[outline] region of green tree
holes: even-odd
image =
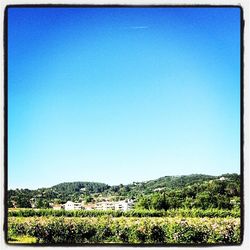
[[[149,209],[150,207],[150,203],[148,197],[143,197],[139,198],[138,202],[137,202],[135,207],[139,209]]]

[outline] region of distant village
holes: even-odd
[[[60,209],[69,210],[104,210],[102,211],[111,210],[116,210],[127,211],[134,208],[134,204],[135,204],[134,200],[130,199],[125,199],[127,200],[115,201],[110,201],[108,200],[100,202],[94,203],[87,203],[81,202],[83,203],[77,203],[72,201],[68,201],[64,204],[51,204],[54,210],[62,210]],[[164,188],[158,188],[154,189],[154,192],[158,192],[164,190]],[[225,181],[227,179],[224,177],[222,177],[217,180],[221,181]],[[213,183],[213,180],[209,181]]]
[[[132,186],[116,186],[107,188],[94,183],[61,183],[59,187],[45,188],[34,190],[23,189],[9,190],[8,208],[23,208],[42,209],[51,208],[55,210],[109,210],[126,211],[137,208],[148,209],[149,206],[158,209],[164,204],[170,208],[176,208],[176,200],[179,200],[178,207],[181,207],[183,203],[183,197],[187,196],[187,192],[184,188],[180,189],[176,179],[180,184],[184,181],[183,186],[189,190],[190,195],[187,203],[191,206],[202,207],[202,202],[199,196],[193,197],[197,190],[197,185],[202,188],[198,193],[206,194],[212,190],[216,193],[220,194],[215,200],[214,207],[218,206],[218,201],[228,207],[239,207],[240,202],[239,195],[239,175],[232,174],[231,177],[218,176],[211,179],[206,176],[204,177],[190,175],[183,179],[182,177],[165,177],[166,185],[164,186],[165,182],[161,179],[156,183],[148,183],[141,187],[141,183],[134,182]],[[143,190],[147,190],[147,202],[143,201]],[[197,177],[202,179],[197,182]],[[78,187],[83,184],[87,186]],[[172,191],[168,186],[172,187]],[[167,194],[171,194],[169,198]],[[226,197],[227,199],[225,204]]]
[[[128,200],[115,201],[117,202],[109,201],[105,201],[94,203],[87,203],[89,204],[82,203],[77,203],[72,201],[68,201],[64,204],[56,204],[52,205],[53,209],[55,210],[59,210],[63,209],[68,210],[105,210],[103,211],[110,210],[116,210],[127,211],[134,208],[134,200],[130,199],[126,199]]]

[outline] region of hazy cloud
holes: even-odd
[[[147,29],[149,27],[147,26],[132,26],[128,28],[132,29]]]
[[[142,26],[137,25],[139,26],[132,26],[122,27],[122,29],[130,29],[137,30],[144,29],[148,29],[149,27],[150,26],[146,26],[140,25]]]

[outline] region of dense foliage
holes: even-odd
[[[77,192],[87,191],[90,193],[101,193],[110,188],[110,186],[106,184],[102,183],[90,182],[68,182],[64,183],[63,183],[53,186],[52,189],[61,193],[67,194],[71,194]]]
[[[221,209],[215,209],[207,209],[206,210],[200,209],[171,209],[166,211],[164,210],[130,210],[126,211],[116,210],[118,211],[110,210],[106,211],[100,210],[82,210],[68,211],[64,210],[42,209],[13,209],[9,210],[8,215],[10,217],[30,217],[37,216],[35,217],[47,216],[51,216],[58,217],[62,216],[67,217],[99,217],[103,216],[122,217],[208,217],[212,218],[217,217],[229,217],[240,218],[240,210],[238,209],[233,210]]]
[[[23,235],[35,237],[37,243],[62,244],[106,243],[152,244],[212,244],[210,243],[225,244],[234,243],[238,244],[241,242],[240,231],[240,219],[228,218],[177,218],[126,218],[122,217],[118,218],[112,218],[108,216],[91,218],[73,218],[35,217],[24,218],[20,217],[9,217],[9,241],[11,242],[13,237],[17,235]]]
[[[230,209],[240,208],[240,176],[237,174],[227,174],[220,176],[197,175],[177,176],[166,176],[158,179],[145,182],[137,182],[127,185],[110,186],[102,183],[86,182],[75,182],[59,184],[50,188],[42,188],[35,190],[24,189],[8,190],[8,207],[25,208],[35,207],[36,208],[49,208],[52,204],[65,203],[69,200],[76,202],[83,202],[100,201],[107,198],[111,200],[118,200],[127,198],[131,198],[135,199],[137,208],[142,209],[147,209],[164,210],[180,208],[198,208],[205,209],[209,208]]]

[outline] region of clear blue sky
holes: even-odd
[[[66,181],[96,181],[111,184],[128,183],[153,179],[163,176],[199,173],[218,175],[225,173],[240,172],[240,8],[66,8],[9,8],[8,13],[8,170],[9,188],[31,188],[46,187]]]

